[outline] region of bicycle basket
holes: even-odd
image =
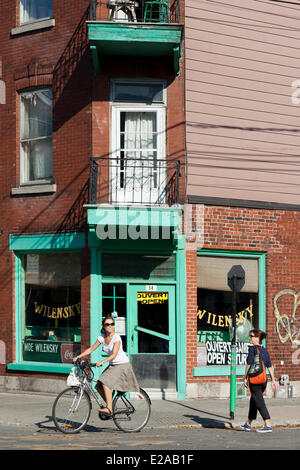
[[[78,377],[75,372],[75,368],[74,366],[71,370],[71,371],[67,378],[67,385],[73,387],[71,386],[76,386],[80,385],[80,382]]]

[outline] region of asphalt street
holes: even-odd
[[[0,450],[17,451],[21,450],[40,451],[63,451],[70,450],[74,451],[93,450],[103,451],[105,458],[121,451],[125,451],[130,454],[135,455],[136,451],[147,451],[148,455],[157,454],[162,451],[172,451],[171,455],[182,452],[198,455],[199,451],[215,450],[300,450],[300,428],[275,428],[272,434],[260,434],[254,431],[248,433],[238,429],[195,428],[145,429],[138,433],[123,433],[116,429],[104,427],[100,422],[99,426],[91,427],[75,435],[65,435],[56,430],[53,424],[41,423],[38,427],[19,425],[0,425]]]
[[[179,452],[196,454],[208,450],[300,450],[300,399],[265,399],[271,415],[273,432],[269,434],[262,434],[255,432],[263,423],[260,417],[253,424],[253,430],[249,432],[242,431],[239,426],[244,423],[248,414],[249,399],[237,400],[235,420],[229,420],[229,399],[152,400],[150,421],[140,433],[125,433],[117,429],[113,421],[101,421],[98,416],[97,408],[94,404],[88,426],[78,434],[66,435],[57,430],[52,419],[52,406],[55,399],[54,394],[14,393],[0,393],[0,450],[10,452],[15,456],[20,451],[82,451],[87,450],[100,451],[100,459],[111,458],[122,451],[133,455],[141,451],[155,455],[159,452],[168,452],[172,455]],[[141,459],[139,466],[144,465]]]

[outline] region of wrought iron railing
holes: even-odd
[[[114,158],[100,157],[98,158],[91,158],[90,163],[89,198],[89,204],[119,204],[166,205],[170,206],[179,202],[179,190],[180,162],[176,160],[169,161],[152,158]]]
[[[128,22],[157,23],[180,23],[180,0],[99,0],[90,0],[90,21],[105,21]]]

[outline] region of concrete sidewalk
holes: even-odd
[[[197,399],[180,401],[176,400],[152,400],[151,415],[147,428],[177,428],[210,427],[214,428],[231,427],[237,427],[244,423],[248,415],[249,398],[237,399],[234,420],[230,420],[230,399]],[[28,393],[4,393],[0,394],[0,424],[32,426],[42,428],[55,428],[52,419],[52,406],[56,396],[52,394]],[[300,398],[285,399],[281,398],[265,398],[267,407],[271,416],[271,423],[273,427],[280,426],[300,426]],[[112,420],[102,421],[98,418],[97,405],[92,399],[93,405],[89,425],[104,428],[116,427]],[[253,424],[253,428],[262,427],[263,421],[259,415],[257,419]]]

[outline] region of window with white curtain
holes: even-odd
[[[20,25],[43,19],[52,17],[52,0],[20,0]]]
[[[51,181],[52,177],[52,90],[49,88],[29,90],[20,94],[20,136],[21,176],[21,183],[26,183],[44,181]]]
[[[137,82],[126,80],[112,81],[112,130],[111,198],[112,202],[149,203],[164,203],[167,184],[167,176],[165,158],[166,134],[165,124],[166,94],[164,82],[152,81]]]

